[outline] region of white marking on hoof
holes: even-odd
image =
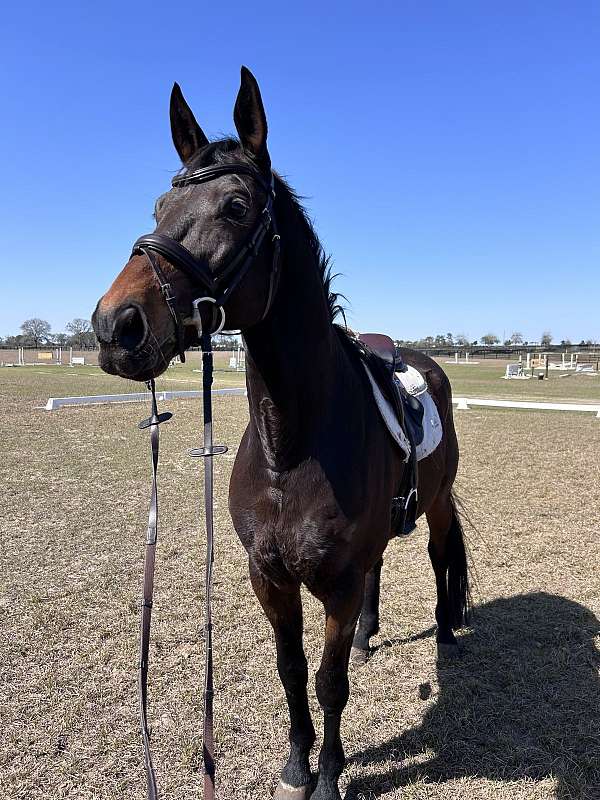
[[[309,800],[311,785],[305,785],[298,787],[294,787],[282,781],[280,781],[276,789],[273,800]]]

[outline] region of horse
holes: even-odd
[[[171,133],[183,170],[155,206],[156,231],[143,239],[96,307],[92,323],[100,344],[100,365],[106,372],[142,381],[161,375],[174,355],[197,343],[198,329],[215,330],[218,322],[241,331],[245,348],[249,421],[237,451],[229,489],[229,509],[235,530],[248,555],[250,583],[274,631],[278,670],[288,705],[290,750],[274,795],[279,800],[341,800],[338,781],[346,763],[339,724],[349,697],[348,661],[366,662],[370,639],[378,632],[380,581],[384,552],[391,538],[391,505],[407,465],[379,415],[366,372],[341,318],[339,297],[332,289],[330,263],[296,194],[272,167],[267,144],[267,120],[257,80],[244,66],[233,115],[238,137],[208,141],[176,83],[170,98]],[[449,382],[441,367],[421,353],[403,349],[403,359],[423,374],[442,421],[443,437],[435,451],[418,463],[418,516],[425,514],[429,529],[428,551],[435,577],[438,648],[457,649],[454,631],[467,623],[470,602],[466,548],[453,488],[459,457]],[[302,584],[324,605],[325,639],[315,690],[324,718],[324,732],[316,776],[312,776],[308,757],[316,738],[307,698],[308,669],[303,647]]]

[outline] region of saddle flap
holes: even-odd
[[[405,426],[409,429],[408,434],[409,438],[415,446],[421,445],[424,437],[424,428],[423,424],[424,410],[423,404],[414,396],[407,394],[399,389],[403,405]]]

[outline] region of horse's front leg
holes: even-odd
[[[290,755],[284,768],[274,796],[275,800],[306,800],[310,797],[311,785],[311,773],[309,761],[309,754],[315,739],[315,733],[308,705],[307,692],[308,670],[302,642],[303,628],[302,609],[299,586],[281,589],[265,579],[250,562],[250,577],[255,593],[273,628],[275,636],[278,672],[285,691],[290,717]]]
[[[353,637],[364,595],[364,573],[353,572],[344,576],[332,588],[332,592],[325,598],[326,624],[324,649],[321,664],[316,676],[316,694],[324,714],[324,738],[319,757],[319,770],[318,783],[310,800],[341,800],[337,782],[346,763],[340,733],[341,716],[349,697],[348,664]]]

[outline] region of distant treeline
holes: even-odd
[[[416,340],[402,339],[395,339],[396,346],[407,347],[420,350],[429,350],[436,349],[441,351],[454,353],[457,349],[463,351],[467,349],[472,352],[473,348],[484,347],[486,352],[495,347],[507,348],[513,353],[515,349],[526,350],[530,352],[541,349],[549,352],[555,349],[563,350],[571,348],[579,349],[587,347],[598,347],[598,340],[588,339],[582,340],[578,343],[573,342],[569,339],[564,339],[559,342],[555,342],[550,331],[544,331],[539,340],[533,341],[526,341],[521,333],[513,332],[510,337],[503,341],[494,333],[486,333],[478,339],[472,341],[462,334],[454,335],[450,333],[424,337]]]
[[[583,353],[592,354],[597,358],[600,354],[600,344],[591,342],[584,342],[577,344],[552,344],[543,346],[538,343],[526,343],[515,345],[474,345],[470,344],[465,346],[424,346],[421,340],[417,342],[405,342],[398,339],[395,343],[397,347],[404,347],[417,350],[434,357],[443,356],[453,357],[458,353],[459,357],[467,352],[469,356],[494,359],[513,358],[530,353]]]
[[[494,353],[512,355],[519,352],[583,351],[600,347],[599,343],[591,339],[582,340],[577,343],[565,338],[558,343],[554,342],[550,331],[544,331],[538,341],[526,341],[520,332],[515,331],[503,343],[496,334],[489,332],[472,341],[462,334],[445,333],[413,340],[407,339],[394,339],[397,347],[407,347],[434,354],[449,355],[467,350],[473,354],[489,355]],[[0,348],[15,349],[20,347],[39,348],[73,347],[79,349],[95,349],[99,346],[90,321],[78,317],[65,325],[65,332],[52,332],[50,324],[44,319],[33,318],[22,322],[20,334],[0,337]],[[239,336],[224,334],[214,337],[213,345],[215,349],[224,350],[237,349],[239,342]]]
[[[66,324],[65,328],[66,332],[52,332],[50,323],[40,318],[33,318],[24,321],[20,327],[21,333],[0,338],[0,347],[6,349],[17,349],[21,347],[32,348],[40,348],[73,347],[79,349],[93,349],[97,347],[98,343],[90,321],[85,319],[77,318]]]

